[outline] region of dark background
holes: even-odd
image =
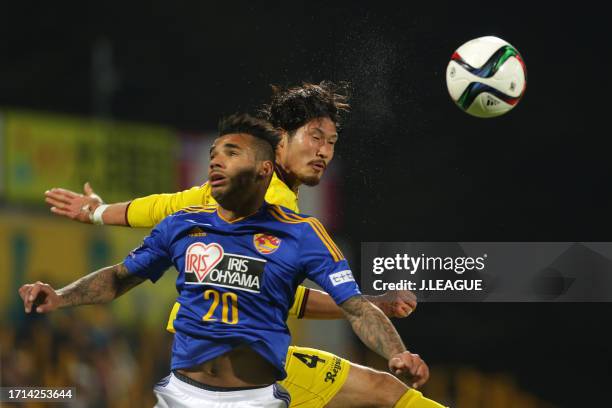
[[[94,4],[4,2],[0,14],[0,105],[158,123],[188,130],[212,129],[221,115],[255,108],[270,96],[269,84],[291,85],[302,81],[343,80],[352,82],[352,112],[341,135],[337,155],[341,158],[345,177],[342,186],[343,235],[357,248],[360,241],[612,241],[609,138],[610,40],[609,15],[590,2],[536,6],[534,2],[475,3],[471,2],[388,3],[326,2],[224,2],[172,2],[153,1]],[[563,407],[606,405],[612,366],[610,324],[611,304],[426,304],[409,320],[396,323],[411,349],[418,350],[431,363],[469,363],[491,371],[514,372],[523,388]],[[479,120],[459,111],[449,99],[443,76],[451,54],[462,42],[485,35],[496,35],[510,42],[521,52],[529,72],[526,96],[512,112],[497,119]],[[113,47],[113,69],[94,69],[92,49],[105,42]],[[110,87],[99,83],[110,72]]]

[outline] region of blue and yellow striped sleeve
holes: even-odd
[[[353,296],[360,295],[361,293],[348,264],[343,254],[333,241],[321,223],[315,218],[305,216],[288,211],[276,206],[270,206],[270,214],[279,221],[288,224],[301,224],[300,246],[299,253],[300,266],[306,277],[314,281],[326,291],[334,300],[339,305]]]

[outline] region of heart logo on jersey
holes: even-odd
[[[208,273],[223,259],[224,251],[222,247],[216,243],[206,244],[199,242],[197,242],[192,244],[187,248],[185,256],[185,273],[195,273],[199,282],[202,282]]]

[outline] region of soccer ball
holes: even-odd
[[[521,100],[526,88],[526,68],[522,57],[514,47],[502,39],[491,36],[485,36],[466,42],[454,52],[446,69],[446,79],[448,90],[452,99],[462,110],[476,117],[487,118],[498,116],[510,111]]]

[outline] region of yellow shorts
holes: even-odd
[[[409,389],[396,403],[394,407],[399,408],[445,408],[444,406],[438,403],[423,396],[422,393],[413,389]]]
[[[322,408],[339,392],[346,380],[350,369],[350,363],[346,360],[327,352],[311,348],[290,346],[287,353],[285,368],[288,377],[279,383],[288,390],[291,396],[291,407],[308,408]]]

